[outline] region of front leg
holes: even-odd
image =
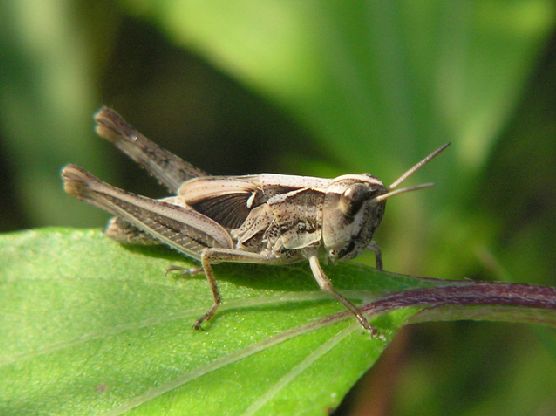
[[[369,249],[375,253],[375,260],[376,264],[375,268],[380,271],[382,271],[383,270],[382,255],[380,247],[379,247],[375,241],[371,241],[367,247]]]
[[[325,274],[316,255],[310,255],[308,258],[313,275],[320,288],[330,294],[338,301],[344,305],[355,317],[364,329],[368,331],[373,337],[377,335],[377,331],[362,314],[360,310],[351,302],[334,288],[331,281],[329,279]]]

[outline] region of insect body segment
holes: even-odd
[[[391,196],[427,187],[431,184],[395,189],[403,181],[441,152],[447,145],[442,146],[405,173],[388,188],[377,178],[368,174],[350,174],[331,179],[289,175],[269,174],[234,176],[210,176],[168,151],[161,148],[133,128],[114,110],[103,106],[95,116],[98,134],[111,142],[154,176],[175,195],[158,200],[130,193],[103,182],[83,169],[73,165],[66,166],[62,172],[65,192],[114,214],[105,232],[108,236],[119,241],[145,244],[163,243],[200,262],[211,289],[213,304],[193,325],[197,329],[214,315],[221,301],[219,290],[212,270],[212,264],[224,262],[243,263],[282,264],[307,260],[319,287],[329,293],[353,313],[362,326],[373,334],[377,333],[356,306],[335,289],[321,268],[319,258],[324,256],[334,261],[352,258],[367,248],[376,253],[377,270],[382,268],[381,250],[372,238],[383,217],[386,201]],[[185,274],[197,274],[196,270],[185,270]]]

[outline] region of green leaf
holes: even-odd
[[[155,413],[224,414],[271,412],[321,414],[328,407],[336,406],[351,386],[376,359],[385,346],[383,342],[369,337],[352,318],[332,325],[304,328],[306,323],[344,309],[317,289],[307,265],[277,267],[226,265],[214,267],[225,302],[215,319],[201,332],[193,331],[190,324],[210,306],[210,293],[204,277],[185,278],[165,277],[164,270],[171,264],[184,264],[187,260],[161,247],[144,248],[124,247],[102,236],[99,231],[50,230],[26,232],[0,237],[0,274],[2,288],[0,294],[0,410],[10,414],[49,413],[61,414],[121,412],[142,404]],[[358,298],[420,285],[413,279],[373,273],[367,268],[352,264],[328,269],[338,288],[350,288]],[[406,311],[391,314],[376,323],[389,337],[410,313]]]
[[[317,1],[293,1],[273,0],[262,2],[246,0],[226,2],[127,0],[128,9],[153,21],[176,42],[196,50],[215,64],[282,105],[352,168],[368,169],[371,162],[386,172],[391,170],[391,161],[372,160],[378,146],[399,161],[408,156],[410,161],[449,138],[458,144],[458,167],[474,169],[481,164],[513,105],[543,39],[549,34],[555,11],[552,1],[544,0],[526,2],[474,1],[430,1],[425,4],[406,1],[373,2]]]
[[[178,1],[124,0],[128,10],[154,23],[177,44],[195,51],[216,66],[287,111],[298,123],[313,133],[314,140],[338,162],[335,173],[371,172],[389,184],[406,169],[434,148],[447,141],[454,142],[449,151],[418,175],[421,181],[434,180],[439,186],[425,196],[406,196],[393,204],[387,219],[393,247],[404,248],[390,253],[399,270],[425,270],[453,274],[476,260],[471,253],[486,244],[490,222],[479,217],[461,220],[469,215],[463,210],[478,187],[480,175],[500,134],[517,103],[538,55],[554,24],[556,9],[551,0],[513,1],[486,0],[478,1],[337,1],[248,0],[203,2],[190,0]],[[426,204],[434,209],[434,216],[425,208]],[[470,247],[464,254],[461,246]]]
[[[283,267],[243,265],[217,265],[215,269],[224,301],[215,318],[201,331],[194,331],[190,324],[207,309],[211,301],[205,278],[164,277],[164,271],[170,264],[190,265],[187,260],[162,247],[124,247],[104,237],[99,231],[41,230],[0,236],[0,334],[0,411],[4,414],[120,414],[132,410],[145,414],[320,414],[338,405],[351,386],[377,360],[387,342],[369,336],[343,307],[318,289],[306,264]],[[416,315],[425,306],[469,304],[473,296],[487,295],[482,303],[518,304],[522,288],[534,294],[522,304],[553,308],[556,290],[523,285],[458,282],[415,278],[378,271],[353,263],[327,267],[336,287],[355,300],[365,303],[365,308],[385,311],[399,309],[372,320],[388,340],[407,319],[426,321],[427,313],[435,319],[484,318],[492,312],[472,310],[468,315],[450,307],[443,315],[439,307]],[[498,319],[556,324],[554,311],[530,315],[518,311]],[[385,296],[370,304],[379,294]]]
[[[96,172],[109,177],[110,166],[106,157],[101,157],[102,144],[93,138],[91,115],[98,105],[95,95],[97,86],[93,80],[94,61],[84,25],[75,18],[75,2],[67,0],[30,0],[25,2],[10,1],[0,2],[0,15],[12,24],[0,25],[0,47],[3,55],[0,70],[0,107],[0,123],[2,127],[2,150],[8,154],[12,169],[15,193],[27,223],[57,225],[97,224],[101,217],[98,211],[62,197],[57,173],[61,167],[70,160],[81,163]],[[101,32],[108,37],[110,30],[106,30],[108,18],[97,19],[95,19],[95,32]],[[11,230],[14,224],[6,224]]]

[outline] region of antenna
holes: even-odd
[[[448,142],[435,150],[404,173],[389,186],[389,191],[394,189],[417,171],[432,160],[447,148],[450,144],[452,143]],[[419,186],[408,188],[404,188],[404,192],[408,192],[414,188],[421,189],[421,185],[417,185]],[[392,193],[380,195],[377,199],[391,194],[396,195]],[[423,184],[427,187],[431,184]],[[381,199],[386,199],[385,197]]]
[[[417,185],[408,187],[406,187],[397,189],[392,191],[385,194],[382,194],[373,199],[378,202],[383,201],[393,196],[398,195],[404,193],[415,191],[428,188],[434,186],[434,183],[425,183]]]

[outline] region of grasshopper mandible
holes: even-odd
[[[320,265],[319,258],[327,258],[333,261],[351,259],[363,250],[370,249],[376,254],[376,269],[382,269],[382,258],[380,248],[371,238],[381,222],[387,199],[395,195],[430,187],[431,183],[397,189],[401,183],[444,150],[450,143],[441,146],[411,168],[386,188],[377,177],[367,174],[349,174],[330,179],[302,176],[275,174],[232,176],[211,176],[151,141],[128,124],[117,112],[105,106],[95,114],[96,130],[99,136],[111,142],[151,174],[175,196],[157,200],[127,192],[101,181],[80,167],[70,164],[63,169],[64,189],[67,193],[107,211],[115,216],[109,222],[105,232],[111,238],[124,243],[161,243],[201,262],[202,268],[186,269],[171,266],[168,270],[179,270],[188,276],[204,272],[212,293],[213,304],[192,326],[199,330],[202,323],[212,318],[221,302],[221,298],[211,264],[226,262],[244,263],[283,264],[307,260],[318,285],[346,307],[366,330],[376,336],[376,330],[353,303],[336,290]]]

